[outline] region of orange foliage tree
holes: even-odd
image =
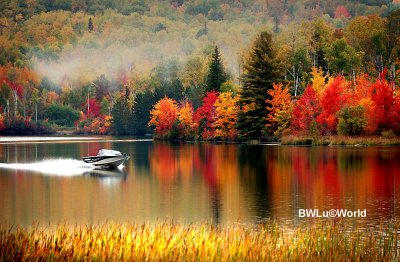
[[[219,137],[225,140],[232,140],[236,138],[237,132],[235,127],[237,119],[239,109],[238,104],[238,97],[233,97],[231,92],[226,92],[220,94],[214,105],[216,113],[216,120],[212,125],[215,129],[215,137]]]
[[[99,116],[93,119],[84,119],[83,122],[84,124],[83,129],[84,133],[88,134],[103,135],[109,135],[113,133],[112,124],[112,117],[110,116]],[[79,127],[78,128],[78,132],[82,132]]]
[[[59,100],[59,96],[56,92],[52,91],[50,91],[44,96],[43,97],[44,101],[43,101],[46,106],[48,106],[52,104],[57,102]]]
[[[282,83],[278,84],[273,84],[273,89],[268,91],[268,93],[271,97],[271,99],[266,100],[267,105],[267,109],[269,113],[266,118],[267,122],[267,131],[275,135],[281,135],[282,131],[289,127],[291,117],[292,105],[291,96],[289,92],[289,87],[284,88]]]
[[[5,128],[4,119],[3,115],[1,113],[0,116],[0,131],[4,129]]]
[[[363,131],[367,134],[374,134],[377,128],[377,120],[375,116],[375,113],[377,109],[376,103],[371,99],[373,88],[373,84],[370,79],[368,75],[362,75],[356,78],[353,95],[349,98],[351,99],[350,103],[354,105],[361,105],[364,109],[364,116],[366,120],[366,124]]]
[[[150,126],[155,126],[155,135],[160,138],[169,138],[173,136],[173,129],[176,119],[177,119],[178,109],[176,101],[167,97],[160,100],[155,104],[150,112],[150,120],[148,124]]]

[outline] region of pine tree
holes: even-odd
[[[241,109],[238,116],[238,122],[237,126],[240,137],[248,139],[257,139],[262,136],[263,130],[267,123],[266,117],[269,112],[267,108],[268,106],[266,100],[270,100],[271,96],[267,92],[273,88],[273,83],[277,83],[282,81],[282,68],[276,56],[276,51],[270,34],[266,32],[262,32],[255,41],[248,56],[244,62],[244,72],[241,78],[243,85],[240,94],[239,105]]]
[[[213,90],[217,92],[219,92],[223,83],[227,80],[227,76],[224,70],[223,64],[221,60],[221,56],[218,47],[216,46],[213,54],[208,73],[207,78],[207,91],[209,92]]]
[[[95,29],[94,28],[93,22],[91,17],[90,16],[88,23],[88,28],[89,32],[91,32]]]
[[[150,128],[148,127],[148,123],[150,120],[150,112],[154,103],[157,101],[154,101],[153,94],[148,90],[147,90],[143,93],[139,93],[135,96],[133,110],[133,118],[134,134],[139,135],[144,135],[151,132]]]
[[[132,107],[133,107],[130,95],[130,91],[127,87],[125,93],[126,94],[118,96],[115,103],[111,113],[112,115],[112,123],[117,135],[122,135],[133,134],[134,131],[132,126],[133,120]]]

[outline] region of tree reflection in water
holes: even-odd
[[[316,208],[326,210],[331,208],[366,209],[368,213],[366,221],[370,223],[379,223],[381,219],[389,219],[400,215],[398,206],[400,178],[400,149],[396,147],[300,147],[198,143],[172,143],[157,141],[116,141],[109,140],[94,142],[60,142],[56,143],[0,144],[0,206],[4,207],[0,214],[0,219],[14,223],[31,224],[32,220],[56,223],[66,221],[79,222],[112,220],[119,221],[159,221],[170,220],[188,222],[198,222],[211,221],[218,224],[237,222],[252,223],[274,220],[292,223],[303,222],[297,214],[299,208]],[[108,171],[101,170],[83,169],[76,176],[60,176],[70,165],[54,164],[53,174],[40,175],[44,170],[10,168],[10,165],[33,164],[69,159],[80,162],[82,156],[95,153],[102,148],[114,149],[130,154],[131,158],[122,170]]]

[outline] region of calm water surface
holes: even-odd
[[[36,222],[53,225],[62,223],[85,224],[111,222],[146,222],[173,221],[185,223],[211,222],[224,224],[237,223],[255,223],[275,220],[281,223],[297,224],[308,220],[298,217],[299,208],[316,208],[322,211],[334,208],[367,209],[367,217],[356,220],[369,224],[375,224],[395,218],[400,218],[400,147],[295,147],[259,145],[255,146],[196,143],[177,144],[160,142],[129,140],[98,140],[94,141],[17,142],[0,144],[0,222],[28,226]],[[122,169],[111,172],[94,170],[92,166],[81,161],[81,157],[96,154],[100,148],[116,149],[130,154],[131,158]]]

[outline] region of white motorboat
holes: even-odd
[[[104,149],[101,149],[96,156],[91,156],[83,157],[82,160],[87,163],[89,163],[93,165],[98,167],[115,168],[122,164],[124,164],[130,157],[129,155],[125,153],[121,153],[120,151]]]

